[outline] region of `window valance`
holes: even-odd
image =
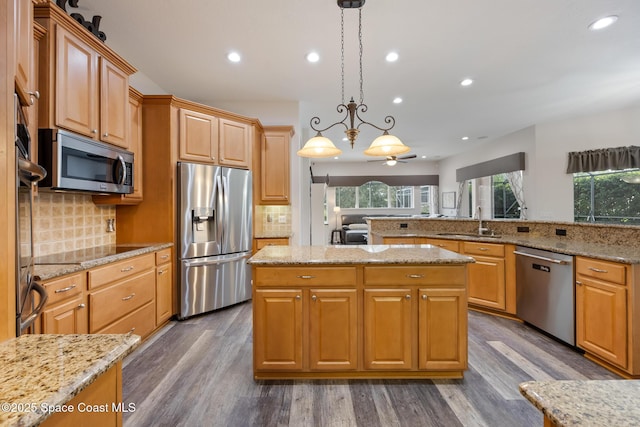
[[[629,146],[627,147],[620,147],[572,152],[568,152],[568,160],[567,173],[606,171],[607,170],[620,170],[632,168],[640,168],[640,146]]]

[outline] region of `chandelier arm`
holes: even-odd
[[[342,124],[345,128],[345,130],[349,128],[345,122],[349,116],[348,107],[343,104],[339,104],[336,109],[340,113],[345,113],[343,119],[334,123],[325,128],[315,128],[320,124],[321,120],[319,117],[315,116],[310,121],[310,127],[315,131],[321,133],[326,131],[338,125]]]
[[[359,112],[366,112],[368,107],[364,104],[359,104],[355,111],[355,115],[360,122],[357,127],[358,130],[362,124],[366,124],[384,132],[387,132],[392,129],[395,125],[395,121],[394,117],[390,116],[386,116],[384,120],[385,124],[390,124],[390,126],[385,128],[377,126],[365,120],[360,117]]]

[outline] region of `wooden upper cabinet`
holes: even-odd
[[[33,41],[33,7],[32,0],[17,0],[15,3],[15,32],[16,36],[15,41],[16,64],[15,73],[15,88],[22,105],[32,105],[34,102],[35,83],[32,73],[32,65],[34,44]]]
[[[97,117],[98,111],[98,56],[96,52],[79,38],[59,25],[57,31],[56,77],[55,81],[56,93],[56,125],[92,138],[96,138],[99,130]]]
[[[219,139],[218,134],[218,118],[211,115],[206,114],[181,108],[179,112],[179,154],[181,160],[202,162],[207,163],[216,163]]]
[[[247,124],[226,119],[220,117],[219,122],[219,147],[218,145],[219,163],[222,165],[250,169],[251,161],[251,126]]]
[[[129,81],[128,76],[105,58],[100,58],[100,128],[101,134],[100,139],[105,142],[120,146],[129,149],[131,144],[129,140]]]
[[[293,127],[288,126],[284,127],[264,127],[264,137],[261,145],[260,154],[261,157],[260,198],[261,203],[268,204],[290,204],[290,167],[289,162],[290,144],[290,140],[293,135]]]
[[[41,94],[39,113],[39,128],[62,128],[93,139],[129,149],[129,76],[135,72],[134,68],[67,14],[53,2],[39,2],[34,9],[34,15],[37,22],[45,28],[46,36],[39,45],[39,86]]]

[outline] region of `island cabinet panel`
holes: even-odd
[[[311,289],[309,307],[309,358],[311,370],[353,370],[357,368],[357,337],[357,293],[355,289],[328,290],[324,289]]]
[[[419,351],[419,369],[434,370],[454,370],[467,368],[467,332],[468,326],[466,293],[464,289],[458,288],[451,288],[447,289],[420,289],[419,294],[418,309],[419,317],[418,321]]]
[[[465,285],[465,270],[457,266],[387,266],[383,267],[371,266],[364,267],[364,280],[366,285],[441,285],[445,283],[460,285]]]
[[[611,364],[626,370],[629,366],[629,360],[628,356],[630,347],[629,320],[630,313],[628,307],[633,303],[628,301],[629,295],[626,284],[626,267],[622,264],[608,262],[580,257],[576,257],[576,340],[579,347]]]
[[[253,321],[254,329],[254,366],[256,370],[298,371],[303,369],[303,344],[302,293],[302,289],[278,290],[265,290],[259,289],[254,291],[253,300],[254,317]]]
[[[412,289],[364,289],[364,356],[366,369],[381,369],[386,370],[409,369],[413,367],[412,357],[413,349],[412,340],[414,335],[412,325]]]
[[[279,268],[265,267],[256,269],[254,276],[254,281],[262,286],[308,286],[351,286],[355,285],[356,279],[356,271],[355,267],[301,267]]]

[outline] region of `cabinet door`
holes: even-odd
[[[98,139],[98,112],[99,98],[97,73],[98,59],[97,53],[81,40],[66,30],[58,24],[56,34],[57,38],[56,45],[57,50],[56,77],[55,81],[56,87],[56,124],[61,127],[95,139]]]
[[[104,142],[113,144],[130,150],[129,131],[129,82],[128,75],[123,72],[112,64],[107,59],[100,57],[100,135],[99,139]]]
[[[251,134],[251,128],[249,125],[221,118],[219,121],[219,144],[218,148],[219,162],[222,165],[249,169],[251,162],[250,140]]]
[[[218,145],[218,118],[213,116],[189,110],[181,109],[179,115],[180,123],[179,138],[180,160],[191,160],[209,163],[213,163],[217,161]]]
[[[357,368],[357,294],[355,289],[334,290],[312,289],[310,293],[309,314],[309,326],[310,370],[352,370]]]
[[[155,300],[156,304],[156,326],[160,325],[170,318],[172,314],[172,268],[170,263],[166,264],[160,265],[156,268],[156,296]]]
[[[265,132],[265,136],[261,145],[261,202],[266,203],[283,203],[288,204],[290,197],[290,171],[289,167],[290,139],[290,131],[286,132]]]
[[[467,265],[468,283],[468,301],[471,303],[491,308],[502,310],[506,309],[505,286],[505,263],[504,259],[498,258],[475,256],[474,254],[475,263]]]
[[[253,302],[254,308],[253,330],[254,350],[254,370],[301,370],[303,366],[302,361],[303,355],[302,332],[302,290],[298,289],[282,290],[265,290],[260,289],[255,290]]]
[[[623,368],[627,368],[627,320],[626,287],[612,284],[578,274],[576,286],[576,337],[578,346]]]
[[[28,94],[34,90],[33,86],[35,82],[33,79],[31,65],[33,58],[33,7],[32,0],[19,0],[15,2],[15,33],[16,37],[15,42],[16,63],[15,74],[16,91],[20,99],[21,105],[31,105],[34,99]]]
[[[142,143],[142,108],[140,102],[135,98],[130,98],[129,101],[129,145],[128,149],[134,153],[134,188],[133,193],[125,195],[125,198],[131,200],[142,201],[143,197],[143,166]]]
[[[419,322],[418,326],[419,358],[419,369],[438,370],[458,370],[467,368],[467,308],[466,293],[464,289],[419,289]]]
[[[364,289],[364,357],[365,369],[380,369],[389,370],[412,369],[412,338],[413,334],[411,317],[412,309],[412,291],[408,289]]]
[[[42,334],[84,334],[88,333],[88,317],[86,305],[81,294],[67,302],[61,303],[50,308],[45,309],[42,314]]]

